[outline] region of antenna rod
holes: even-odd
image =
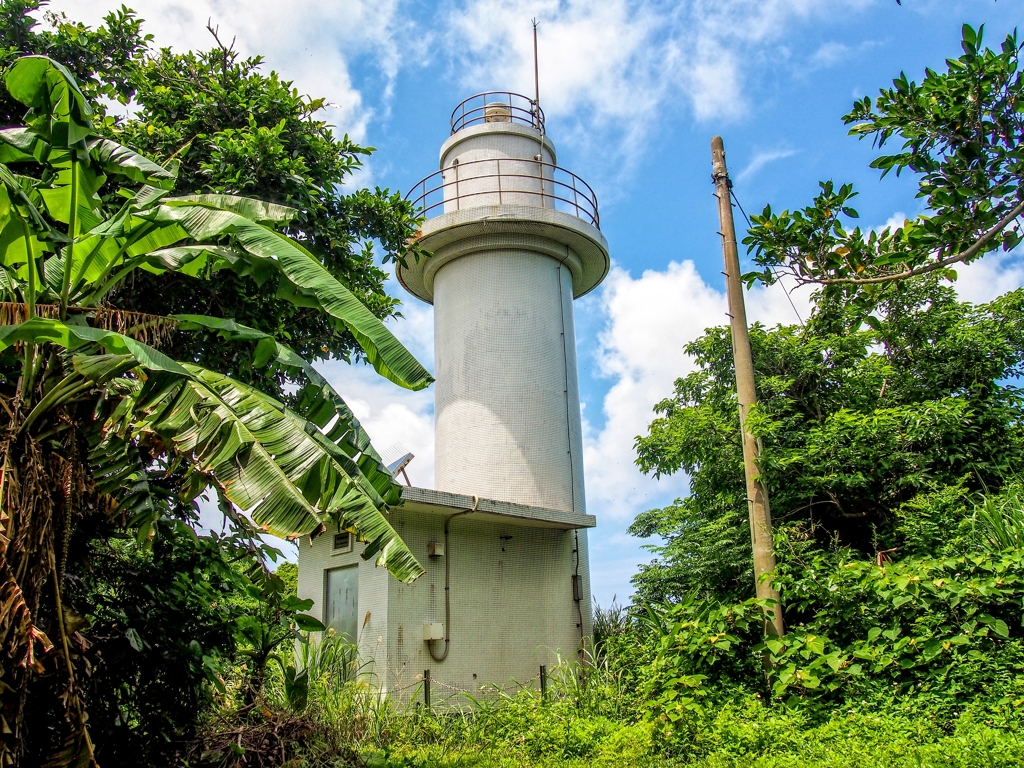
[[[539,108],[539,77],[538,54],[538,48],[537,29],[538,23],[536,19],[532,19],[533,29],[534,62],[535,74],[535,105]]]

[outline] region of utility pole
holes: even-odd
[[[723,139],[716,135],[712,140],[713,179],[716,189],[720,221],[732,342],[739,408],[748,510],[752,542],[756,597],[779,600],[780,595],[763,575],[774,572],[776,565],[773,543],[773,532],[767,490],[759,478],[758,456],[759,452],[756,439],[747,428],[747,419],[750,409],[757,401],[754,371],[748,329],[731,201],[731,184],[726,165]],[[765,634],[781,636],[784,631],[781,610],[777,606],[774,618],[765,621]]]

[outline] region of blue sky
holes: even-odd
[[[404,191],[437,168],[437,151],[448,134],[448,114],[464,98],[485,89],[509,89],[531,94],[533,81],[531,17],[540,21],[540,96],[560,164],[587,180],[595,190],[615,266],[602,287],[575,304],[586,444],[585,463],[589,511],[599,518],[590,540],[594,591],[601,604],[629,597],[629,579],[647,555],[625,531],[636,512],[665,504],[686,492],[686,477],[649,479],[633,467],[632,439],[646,430],[654,403],[670,394],[673,379],[692,369],[681,348],[707,327],[725,322],[717,215],[710,182],[710,138],[722,134],[738,198],[748,212],[806,206],[823,179],[854,183],[861,193],[856,205],[865,226],[881,226],[921,212],[913,178],[879,178],[870,144],[848,137],[841,119],[856,98],[874,94],[902,71],[916,79],[958,53],[961,23],[986,24],[986,40],[995,47],[1024,18],[1022,0],[855,0],[679,0],[675,2],[484,0],[433,3],[396,0],[295,0],[286,7],[270,0],[146,0],[129,4],[146,20],[158,46],[208,47],[207,17],[245,53],[266,55],[268,64],[304,92],[329,98],[331,123],[378,150],[356,181]],[[408,469],[415,484],[429,486],[433,478],[432,393],[401,393],[365,369],[332,363],[322,368],[353,406],[380,448],[398,441],[418,455]],[[981,301],[1022,284],[1024,268],[1013,256],[992,256],[961,272],[959,290],[966,299]],[[394,287],[407,306],[393,330],[427,363],[432,365],[431,310]],[[768,324],[797,321],[785,295],[779,287],[750,292],[750,315]],[[115,3],[58,0],[50,7],[93,25]],[[805,314],[808,297],[796,290],[792,301]]]

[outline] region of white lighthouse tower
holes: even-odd
[[[510,92],[490,92],[467,99],[452,114],[450,135],[440,149],[440,169],[420,182],[409,195],[427,218],[416,239],[431,256],[398,268],[398,279],[412,295],[435,306],[436,490],[407,487],[403,505],[394,511],[396,529],[425,565],[428,574],[409,586],[376,574],[365,563],[345,581],[346,559],[335,559],[326,543],[300,561],[300,596],[320,601],[325,623],[333,622],[346,601],[355,604],[355,616],[381,641],[390,686],[397,690],[411,674],[429,674],[448,690],[479,690],[479,685],[536,678],[539,666],[576,654],[592,630],[586,529],[596,523],[586,512],[582,455],[582,437],[572,301],[596,287],[609,270],[608,246],[600,231],[596,197],[585,181],[557,166],[554,146],[546,134],[542,112],[535,100]],[[331,593],[357,581],[357,596]],[[369,650],[364,632],[356,629],[361,649]]]
[[[592,290],[609,271],[607,243],[599,230],[596,199],[588,184],[556,165],[555,147],[545,133],[542,112],[526,98],[509,93],[487,93],[460,104],[452,120],[452,134],[440,149],[441,170],[419,183],[417,201],[428,218],[418,240],[433,256],[398,270],[398,278],[410,294],[435,305],[435,353],[436,483],[437,489],[580,513],[585,512],[581,425],[572,300]]]

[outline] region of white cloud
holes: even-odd
[[[690,0],[686,2],[640,2],[636,0],[609,0],[599,3],[576,0],[466,0],[452,7],[449,17],[454,49],[462,52],[459,63],[463,81],[478,88],[495,87],[513,88],[530,95],[533,91],[532,16],[540,21],[541,102],[550,114],[573,115],[581,109],[592,112],[590,123],[604,119],[619,120],[636,129],[672,97],[683,96],[699,119],[734,117],[743,111],[746,82],[771,49],[780,46],[792,21],[836,11],[836,4],[857,8],[871,0],[724,0]]]
[[[818,67],[828,67],[843,61],[849,56],[852,49],[849,45],[832,41],[824,43],[811,55],[810,60],[811,65]]]
[[[755,174],[761,169],[772,162],[790,157],[797,153],[796,150],[771,150],[773,151],[758,152],[751,160],[736,176],[736,181],[743,181],[749,178]]]
[[[408,23],[399,11],[399,0],[309,0],[292,9],[270,0],[138,0],[130,5],[146,23],[142,31],[153,34],[155,47],[172,47],[177,50],[207,50],[217,45],[205,28],[209,19],[226,45],[235,39],[235,48],[244,56],[265,55],[265,74],[274,69],[293,81],[296,88],[315,97],[325,97],[331,106],[327,112],[327,121],[337,126],[338,133],[347,133],[362,141],[373,112],[351,80],[348,61],[357,56],[372,56],[386,81],[384,103],[401,65]],[[106,0],[53,0],[47,8],[94,27],[99,25],[113,5]]]
[[[854,46],[834,41],[822,43],[810,57],[809,64],[811,68],[825,68],[847,62],[858,54],[865,52],[880,45],[880,41],[868,40]]]
[[[617,266],[605,281],[601,296],[601,308],[607,319],[598,354],[601,373],[614,381],[603,400],[604,425],[598,432],[587,424],[585,431],[585,461],[588,505],[591,512],[627,525],[638,510],[647,507],[652,495],[684,495],[686,479],[678,475],[656,482],[641,474],[634,464],[633,442],[651,420],[653,404],[670,395],[673,381],[690,369],[681,347],[707,327],[721,322],[724,305],[723,297],[704,284],[690,261],[680,264],[672,262],[664,272],[647,271],[637,280]]]
[[[597,298],[597,306],[583,310],[599,312],[605,322],[597,354],[601,374],[612,381],[601,405],[604,422],[599,428],[584,418],[585,459],[588,511],[598,517],[598,528],[591,536],[591,559],[602,566],[592,569],[593,591],[603,605],[614,595],[626,601],[632,592],[629,582],[639,563],[651,560],[638,541],[625,532],[637,513],[669,502],[688,493],[688,478],[682,473],[657,479],[642,474],[635,464],[634,439],[646,432],[657,402],[672,395],[674,380],[694,370],[693,362],[683,351],[684,346],[704,333],[706,328],[727,324],[724,286],[709,286],[698,273],[692,261],[671,262],[664,270],[650,270],[635,278],[619,266],[614,266]],[[745,298],[749,321],[773,325],[799,322],[782,285],[748,291]],[[808,316],[810,288],[792,290],[792,302],[804,318]]]
[[[883,224],[880,226],[872,228],[872,230],[879,234],[887,230],[895,230],[903,227],[908,218],[906,214],[901,211],[897,211]]]
[[[974,303],[988,302],[1008,292],[1024,285],[1024,260],[1019,253],[996,252],[987,255],[969,265],[953,265],[953,269],[957,272],[958,278],[954,285],[959,298]]]
[[[585,459],[588,501],[592,512],[620,525],[628,524],[636,513],[650,506],[654,499],[669,499],[686,493],[686,478],[678,475],[658,480],[642,475],[635,465],[634,438],[644,433],[653,417],[653,405],[672,394],[674,380],[693,371],[693,362],[682,350],[687,343],[701,336],[706,328],[727,323],[725,292],[709,285],[698,274],[692,260],[680,263],[672,261],[664,271],[647,270],[637,279],[616,265],[606,281],[601,296],[601,309],[608,323],[600,338],[599,360],[602,373],[614,382],[603,399],[604,426],[598,431],[588,424],[586,431]],[[771,325],[798,321],[781,285],[768,288],[757,288],[746,294],[750,322],[759,321]],[[792,299],[805,317],[810,290],[798,288]]]
[[[433,487],[434,476],[433,405],[433,388],[416,392],[401,389],[377,374],[371,367],[364,365],[351,365],[341,362],[329,362],[316,366],[340,393],[368,433],[377,450],[383,450],[398,442],[416,456],[407,469],[411,483],[419,487]]]

